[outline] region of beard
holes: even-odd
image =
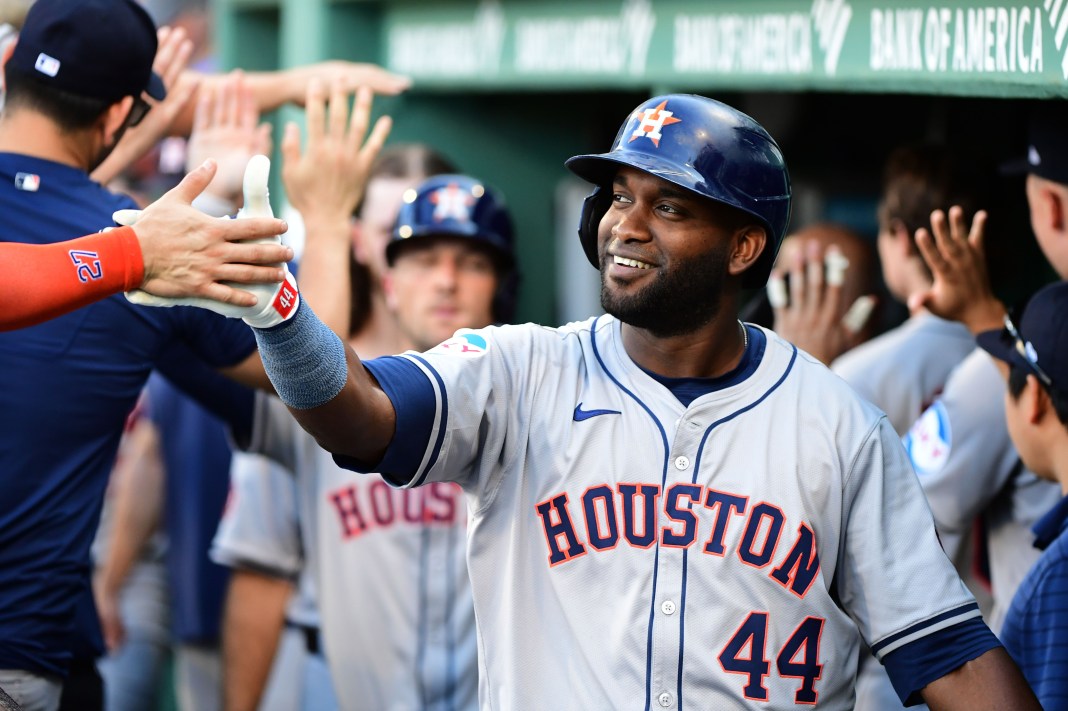
[[[662,338],[690,333],[707,324],[717,315],[721,304],[723,287],[727,276],[728,253],[725,245],[711,250],[700,257],[684,263],[669,272],[660,267],[649,284],[636,293],[624,295],[611,291],[605,276],[607,261],[612,258],[606,253],[601,257],[601,305],[605,311],[623,322]]]

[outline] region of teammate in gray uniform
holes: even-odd
[[[314,571],[305,566],[306,547],[315,543],[301,534],[301,524],[312,512],[300,509],[293,474],[264,456],[237,451],[231,462],[231,493],[210,552],[215,563],[234,568],[236,578],[230,588],[223,622],[229,634],[235,627],[233,616],[254,617],[240,630],[259,629],[268,637],[282,626],[280,607],[284,607],[285,628],[277,638],[264,640],[258,635],[252,639],[267,648],[255,653],[274,662],[260,670],[255,663],[242,665],[240,671],[227,664],[226,673],[239,675],[238,679],[226,678],[226,711],[252,707],[262,711],[330,711],[338,708],[329,671],[317,640],[320,625]],[[253,575],[282,582],[265,588]],[[264,676],[253,689],[252,676]],[[249,685],[236,694],[234,684]],[[261,619],[276,616],[277,620]],[[277,595],[277,607],[272,603]]]
[[[974,348],[973,338],[961,324],[939,318],[916,304],[905,323],[843,354],[832,362],[831,369],[853,386],[858,393],[884,411],[897,432],[903,436],[915,420],[941,391],[950,373]],[[975,208],[967,205],[976,201],[953,182],[961,179],[953,174],[953,163],[944,149],[929,145],[899,148],[887,160],[879,216],[879,231],[877,242],[884,281],[890,294],[901,303],[908,303],[911,295],[931,287],[931,275],[914,242],[915,231],[928,225],[931,211],[954,204],[966,206],[970,220]]]
[[[263,453],[296,474],[305,544],[305,568],[314,571],[323,623],[321,636],[339,701],[343,709],[477,709],[478,700],[477,648],[470,582],[466,565],[467,510],[460,486],[440,481],[421,489],[394,489],[380,476],[357,477],[341,467],[302,430],[279,399],[262,397],[258,403],[251,451]],[[499,198],[479,182],[463,175],[438,175],[407,192],[387,255],[391,267],[385,293],[402,332],[419,351],[431,348],[465,326],[483,327],[509,316],[513,267],[511,222]]]
[[[946,543],[965,533],[979,514],[984,518],[994,603],[989,623],[994,630],[1000,629],[1004,614],[1019,584],[1040,555],[1032,546],[1031,526],[1061,498],[1057,485],[1040,479],[1023,466],[1010,439],[1004,420],[1004,381],[990,356],[978,348],[952,373],[940,398],[917,419],[904,441],[932,509],[936,524]],[[923,229],[916,240],[934,275],[934,286],[910,300],[946,318],[959,320],[974,334],[1000,327],[1006,309],[992,294],[983,261],[981,224],[970,233],[960,210],[951,210],[948,218],[937,212],[931,226],[935,236]],[[1032,228],[1042,251],[1061,278],[1068,278],[1068,232],[1064,219],[1068,205],[1068,113],[1063,102],[1043,102],[1030,119],[1028,157],[1013,168],[1027,174],[1027,192]]]
[[[428,352],[363,362],[316,319],[306,302],[284,325],[255,330],[272,382],[297,419],[344,465],[383,472],[396,485],[415,486],[450,480],[465,488],[470,513],[468,558],[479,630],[480,704],[483,708],[788,708],[819,703],[826,708],[852,708],[858,641],[863,637],[889,669],[902,696],[946,709],[1038,709],[1021,675],[982,622],[977,607],[941,550],[922,496],[892,426],[826,368],[765,329],[743,325],[734,319],[742,286],[763,286],[786,228],[790,202],[789,178],[779,148],[758,123],[730,107],[703,97],[670,94],[645,101],[625,120],[610,153],[575,157],[567,165],[597,186],[584,210],[579,239],[602,275],[602,301],[610,315],[554,329],[529,325],[464,331]]]

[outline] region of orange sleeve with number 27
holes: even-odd
[[[10,330],[37,324],[120,292],[138,288],[144,277],[144,267],[140,247],[132,227],[121,227],[109,231],[49,245],[30,245],[18,243],[0,243],[0,264],[3,268],[7,296],[0,308],[0,330]]]

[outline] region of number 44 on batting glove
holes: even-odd
[[[143,305],[165,307],[188,305],[209,309],[229,318],[241,318],[252,327],[263,329],[270,328],[287,320],[295,313],[300,301],[295,279],[283,263],[284,281],[274,284],[238,285],[257,296],[257,304],[250,307],[235,306],[210,299],[194,297],[184,298],[161,297],[139,290],[126,292],[126,298],[132,302]],[[270,161],[265,155],[252,156],[247,166],[243,181],[244,204],[235,219],[262,217],[273,217],[268,192]],[[113,218],[119,225],[134,225],[140,216],[140,210],[124,210],[114,213]],[[280,236],[256,240],[252,242],[281,244]]]

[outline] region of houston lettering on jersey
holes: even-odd
[[[559,493],[535,505],[535,511],[544,530],[550,568],[584,556],[588,551],[603,552],[612,550],[622,543],[634,548],[650,548],[657,542],[665,548],[691,548],[696,545],[706,555],[721,557],[733,554],[744,564],[757,569],[770,568],[769,577],[799,597],[804,597],[818,573],[820,564],[815,533],[805,521],[800,522],[795,533],[790,534],[783,509],[764,501],[750,506],[748,497],[693,484],[676,484],[669,486],[664,496],[659,485],[621,483],[614,486],[605,484],[589,487],[574,503],[567,493]],[[735,550],[728,551],[728,532],[742,530]],[[667,525],[659,525],[663,515]]]
[[[343,539],[354,539],[373,529],[381,529],[397,525],[420,526],[427,525],[454,526],[467,515],[461,501],[462,491],[457,484],[436,482],[416,489],[395,489],[379,478],[366,485],[347,485],[326,493],[330,507],[338,517],[340,531]]]

